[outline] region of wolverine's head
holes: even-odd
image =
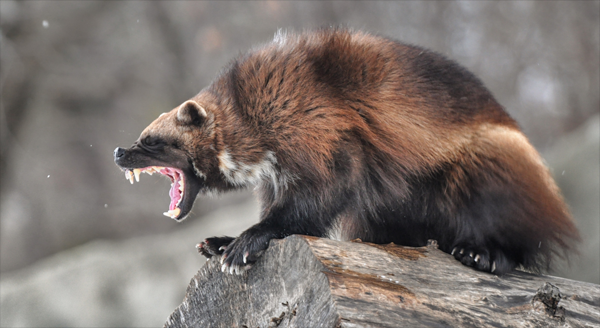
[[[137,141],[128,149],[117,147],[114,152],[115,163],[125,172],[125,176],[132,184],[134,180],[139,181],[139,176],[142,172],[150,174],[159,173],[168,177],[172,182],[169,194],[171,200],[168,211],[163,214],[179,221],[184,220],[190,212],[196,197],[199,192],[207,187],[206,174],[216,165],[214,116],[195,100],[188,100],[178,107],[169,112],[162,114],[143,131]]]

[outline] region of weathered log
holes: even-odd
[[[273,240],[264,255],[246,274],[239,276],[221,273],[219,259],[213,257],[192,279],[183,302],[169,317],[165,327],[419,327],[427,326],[476,327],[600,327],[600,285],[517,271],[501,276],[476,271],[464,266],[449,255],[437,249],[434,241],[430,246],[417,248],[356,242],[342,242],[303,236],[292,236],[282,240]]]

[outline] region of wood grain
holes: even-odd
[[[438,250],[435,243],[427,247],[415,248],[393,245],[378,245],[359,242],[343,242],[304,236],[291,236],[282,240],[273,240],[269,248],[252,269],[242,276],[237,276],[221,273],[218,258],[212,258],[191,281],[182,304],[171,314],[164,327],[174,328],[187,327],[425,327],[600,327],[600,285],[517,271],[500,277],[476,271],[462,265],[449,255]]]

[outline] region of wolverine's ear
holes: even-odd
[[[206,110],[195,101],[189,100],[180,105],[178,109],[177,114],[177,119],[181,124],[188,125],[201,125],[204,121],[207,116]]]

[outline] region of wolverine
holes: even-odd
[[[206,257],[222,256],[222,270],[239,274],[250,268],[268,246],[270,240],[297,234],[345,240],[359,239],[374,243],[393,243],[409,246],[424,246],[429,239],[437,240],[441,250],[451,254],[463,264],[482,271],[503,274],[519,266],[532,271],[547,270],[555,256],[565,257],[580,238],[562,196],[543,160],[513,120],[477,77],[456,63],[435,52],[364,32],[341,29],[324,29],[299,33],[278,33],[272,42],[252,50],[233,60],[210,85],[182,104],[153,121],[130,148],[116,148],[114,160],[132,183],[142,173],[159,173],[171,179],[170,205],[166,215],[180,222],[188,216],[198,194],[213,194],[254,186],[261,205],[260,221],[237,237],[209,237],[197,246]]]

